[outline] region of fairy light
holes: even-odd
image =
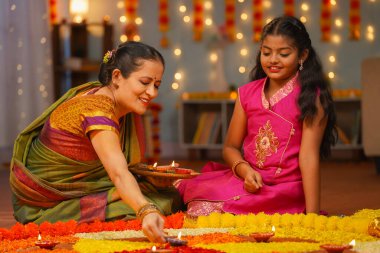
[[[177,80],[181,80],[182,78],[182,74],[180,72],[176,72],[174,76],[175,79]]]
[[[376,38],[375,37],[373,33],[367,33],[366,37],[367,35],[367,38],[368,41],[372,41]]]
[[[17,93],[20,97],[23,93],[23,89],[19,88],[17,92]]]
[[[210,18],[206,18],[205,23],[207,26],[211,26],[213,23],[212,19]]]
[[[175,50],[174,48],[174,53],[176,56],[180,56],[182,53],[182,52],[180,48],[176,48]]]
[[[336,0],[330,0],[331,5],[334,6],[336,5]]]
[[[134,41],[141,41],[141,37],[138,35],[134,35],[133,38]]]
[[[207,11],[208,10],[212,9],[212,5],[211,1],[207,1],[204,3],[204,7]]]
[[[240,53],[242,56],[246,56],[248,54],[248,50],[246,48],[242,48],[240,51]]]
[[[332,41],[337,44],[339,44],[341,41],[341,39],[339,35],[333,35],[332,37]]]
[[[118,1],[117,4],[117,8],[119,9],[123,9],[125,5],[124,6],[124,1]]]
[[[141,25],[143,23],[143,19],[141,17],[137,17],[135,20],[135,22],[137,25]]]
[[[263,3],[263,6],[268,9],[271,8],[271,4],[272,5],[270,1],[269,0],[265,0]]]
[[[17,71],[21,71],[22,69],[22,65],[20,64],[19,63],[16,67]]]
[[[21,84],[22,82],[23,84],[23,78],[22,77],[18,77],[17,79],[17,83]]]
[[[181,5],[179,8],[179,10],[181,13],[185,13],[187,9],[185,5]]]
[[[246,68],[244,66],[240,66],[239,69],[238,69],[241,74],[245,73],[246,72]]]
[[[305,16],[301,16],[300,19],[300,20],[302,23],[306,23],[307,22],[307,18]]]
[[[39,90],[42,92],[46,90],[46,86],[43,84],[42,84],[39,86]]]
[[[179,84],[177,82],[173,82],[171,86],[172,89],[174,90],[178,90],[179,88]]]
[[[16,9],[16,5],[14,3],[11,7],[11,11],[15,11]]]
[[[236,38],[239,40],[243,39],[244,37],[243,33],[240,33],[240,32],[236,34]]]
[[[335,21],[335,25],[338,27],[342,27],[343,25],[343,23],[341,19],[337,18]]]
[[[308,11],[309,9],[309,5],[307,3],[303,3],[301,6],[301,9],[304,11]]]
[[[183,17],[183,21],[186,23],[189,23],[191,19],[189,15],[188,17],[187,15]]]
[[[122,23],[126,23],[127,19],[126,16],[122,15],[124,16],[120,16],[119,21]]]
[[[332,63],[333,63],[337,60],[336,59],[334,55],[330,55],[329,57],[329,61]]]
[[[331,71],[331,72],[328,73],[328,77],[331,79],[334,79],[335,77],[335,73]]]
[[[248,18],[248,14],[246,13],[242,13],[240,16],[241,20],[242,20],[246,21]]]
[[[246,1],[244,0],[238,0],[239,3],[244,3]]]
[[[374,32],[374,27],[372,25],[368,25],[367,28],[367,32],[372,33]]]
[[[123,34],[123,35],[120,36],[120,40],[121,42],[125,42],[129,39],[128,38],[127,36]]]
[[[218,55],[215,53],[211,53],[210,56],[210,61],[214,63],[218,60]]]

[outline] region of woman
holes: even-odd
[[[16,140],[12,159],[10,181],[13,194],[14,215],[18,221],[24,223],[31,222],[40,223],[44,221],[54,222],[59,221],[76,220],[80,222],[88,222],[96,220],[108,220],[136,217],[142,220],[143,231],[151,241],[164,242],[162,213],[169,214],[177,208],[173,205],[176,191],[169,188],[160,192],[147,182],[137,182],[127,168],[140,162],[142,151],[141,134],[138,115],[145,113],[151,100],[157,97],[164,69],[164,59],[156,49],[139,42],[127,42],[122,44],[115,50],[109,51],[104,57],[99,74],[99,82],[91,82],[70,90],[21,133]]]

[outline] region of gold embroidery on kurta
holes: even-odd
[[[264,126],[260,127],[259,132],[256,136],[255,139],[255,144],[256,148],[255,152],[256,156],[256,163],[259,168],[263,168],[267,156],[271,156],[273,154],[277,152],[277,147],[278,149],[279,143],[278,138],[275,136],[271,125],[269,119]]]

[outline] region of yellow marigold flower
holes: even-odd
[[[258,223],[258,225],[265,225],[270,223],[270,215],[268,215],[262,212],[261,212],[256,215]]]
[[[380,209],[364,209],[355,213],[352,217],[357,218],[366,218],[373,219],[377,217],[380,217]]]
[[[305,214],[301,213],[302,214],[294,214],[291,221],[293,226],[296,227],[297,227],[301,226],[302,222],[305,217]]]
[[[292,223],[293,215],[286,213],[287,214],[283,214],[280,219],[280,223],[282,227],[292,227]]]
[[[272,215],[271,218],[271,225],[276,226],[274,227],[278,227],[280,226],[280,222],[281,216],[279,213],[276,213]]]
[[[328,219],[328,217],[322,215],[318,215],[315,219],[315,229],[318,230],[326,230],[326,226]]]
[[[253,214],[249,214],[247,217],[246,224],[246,226],[257,226],[259,223],[257,215]]]
[[[220,227],[221,223],[222,214],[220,213],[214,212],[212,213],[208,216],[209,220],[209,227],[213,227],[218,228]]]
[[[336,230],[337,228],[337,222],[342,218],[340,218],[337,216],[331,216],[330,218],[329,216],[326,226],[327,230]]]
[[[315,220],[315,219],[317,216],[318,215],[314,213],[310,213],[308,214],[307,214],[303,220],[302,225],[307,228],[314,228]]]
[[[249,216],[245,215],[236,215],[235,217],[236,223],[236,227],[242,227],[246,226],[247,221],[247,217]]]
[[[207,216],[199,216],[197,219],[197,227],[199,228],[206,227],[210,227],[209,221],[210,221],[209,217]]]
[[[235,218],[233,214],[229,213],[224,213],[221,217],[221,222],[220,227],[235,227],[236,225]]]
[[[352,226],[351,219],[348,217],[344,217],[340,219],[337,223],[337,228],[342,231],[352,232],[353,231]]]
[[[354,232],[367,234],[368,232],[368,226],[371,220],[372,219],[364,218],[354,218],[352,219],[354,230]]]

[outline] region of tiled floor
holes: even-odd
[[[375,165],[371,160],[359,162],[323,162],[321,165],[321,175],[322,181],[321,185],[322,209],[327,211],[331,215],[348,215],[352,214],[356,211],[365,208],[380,209],[380,202],[379,198],[380,190],[380,175],[376,175],[375,170]],[[8,181],[9,175],[9,171],[8,166],[0,165],[0,227],[10,228],[15,222],[12,215],[11,194]],[[202,161],[180,161],[182,166],[194,169],[200,168],[205,163]]]

